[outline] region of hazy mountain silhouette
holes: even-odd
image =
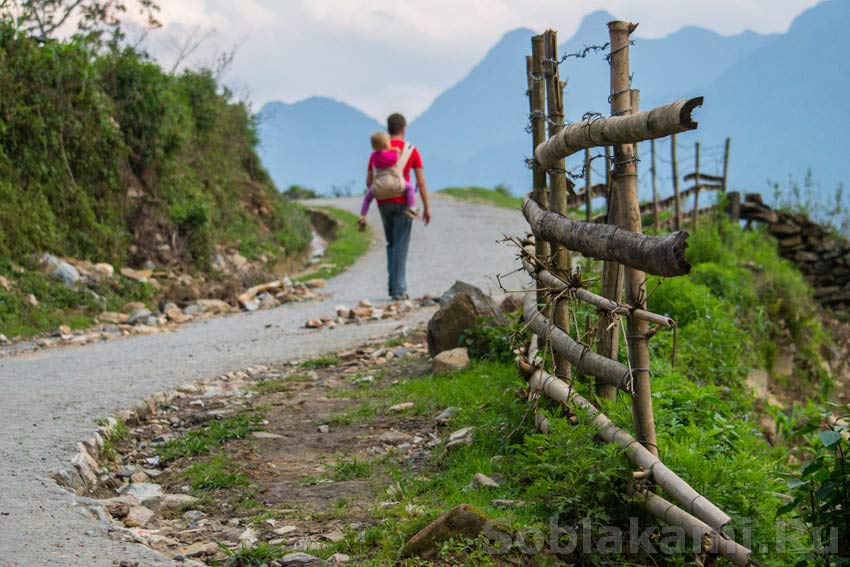
[[[747,32],[732,37],[689,26],[658,40],[635,37],[631,58],[635,89],[641,89],[643,109],[695,94],[706,95],[705,107],[699,111],[700,130],[680,137],[682,172],[692,170],[693,142],[700,139],[705,147],[703,171],[715,172],[719,166],[719,146],[727,135],[732,137],[731,184],[749,190],[764,190],[767,177],[783,181],[792,173],[800,178],[810,166],[827,190],[839,181],[844,161],[825,126],[848,124],[850,111],[837,97],[849,80],[844,58],[850,40],[841,31],[850,20],[850,2],[829,0],[801,15],[786,34],[768,36]],[[531,179],[523,161],[531,152],[530,136],[525,132],[528,111],[524,56],[530,52],[531,29],[519,29],[505,35],[464,79],[443,93],[409,128],[409,138],[422,150],[430,186],[509,184],[518,193],[525,191]],[[367,137],[379,124],[349,106],[326,99],[312,99],[292,105],[268,104],[262,111],[263,158],[279,185],[302,183],[327,192],[331,185],[355,179],[359,190],[368,147]],[[602,52],[583,59],[569,58],[561,65],[561,78],[568,81],[564,100],[568,120],[578,120],[586,111],[608,112],[609,68]],[[559,47],[563,55],[607,42],[607,22],[616,18],[605,12],[594,12],[585,18],[576,33]],[[662,160],[669,156],[669,142],[658,143]],[[324,163],[328,154],[335,156],[331,168]],[[642,157],[649,152],[647,143],[640,148]],[[659,161],[659,169],[670,167]]]
[[[274,102],[265,105],[259,113],[260,153],[262,161],[281,191],[291,184],[299,184],[315,188],[323,192],[330,192],[333,186],[342,187],[353,186],[355,191],[360,190],[364,182],[369,151],[369,135],[383,127],[377,121],[349,105],[324,97],[314,97],[292,104]]]

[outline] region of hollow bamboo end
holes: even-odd
[[[689,274],[691,270],[691,266],[687,261],[685,257],[688,246],[687,239],[690,236],[688,232],[684,231],[680,231],[673,233],[675,239],[672,248],[672,253],[675,261],[676,273],[670,274],[672,276],[679,276]]]
[[[684,127],[690,130],[694,130],[698,128],[698,124],[692,117],[694,110],[702,105],[704,101],[704,97],[700,96],[695,98],[689,99],[683,106],[680,112],[680,124]]]

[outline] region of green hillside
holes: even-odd
[[[245,248],[244,240],[251,242],[243,254],[298,254],[309,245],[308,217],[278,194],[254,151],[258,140],[250,110],[217,82],[210,70],[188,71],[173,76],[133,49],[97,51],[83,40],[38,42],[4,23],[0,29],[0,226],[0,256],[22,262],[41,252],[130,265],[151,261],[158,265],[204,268],[208,265],[216,244]]]

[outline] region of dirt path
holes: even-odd
[[[274,363],[353,347],[370,337],[387,334],[400,325],[427,321],[430,311],[417,311],[405,321],[392,320],[316,332],[302,328],[305,320],[332,314],[335,304],[354,304],[365,296],[375,302],[384,301],[385,257],[380,234],[376,229],[374,247],[352,269],[328,283],[329,300],[190,324],[176,333],[131,338],[74,349],[59,349],[0,361],[0,509],[0,565],[65,565],[112,566],[125,559],[139,561],[141,565],[169,565],[173,562],[138,545],[111,541],[66,492],[59,489],[46,475],[67,465],[76,443],[94,430],[94,420],[160,390],[258,363]],[[495,273],[515,270],[514,251],[496,242],[502,234],[522,234],[526,226],[519,212],[438,199],[433,201],[434,223],[429,228],[415,227],[408,272],[411,296],[444,291],[458,278],[494,291],[497,287]],[[334,205],[356,212],[359,207],[359,198],[335,200]],[[374,228],[380,221],[373,209],[371,219]]]

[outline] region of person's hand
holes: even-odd
[[[358,221],[358,227],[360,232],[365,232],[366,230],[367,225],[366,218],[365,216],[361,216]]]
[[[430,224],[431,220],[431,217],[430,208],[426,208],[423,213],[423,219],[426,226]]]

